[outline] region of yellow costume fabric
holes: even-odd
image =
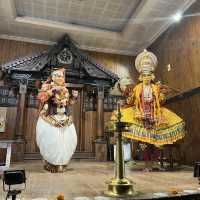
[[[136,106],[136,110],[139,112],[135,113],[134,114],[138,115],[140,112],[140,115],[144,115],[141,103],[142,102],[141,99],[141,95],[143,87],[143,85],[144,84],[140,83],[138,85],[137,84],[133,90],[131,97],[128,98],[127,103],[130,104],[134,104]],[[159,99],[160,90],[159,92],[159,86],[155,84],[151,84],[152,93],[154,94],[154,100],[153,102],[154,106],[153,104],[154,110],[154,116],[155,118],[161,114],[160,111],[160,105],[159,101],[161,100],[161,96]]]
[[[149,129],[145,128],[142,122],[136,118],[133,117],[136,116],[136,111],[135,107],[129,107],[131,108],[126,108],[121,110],[122,114],[122,117],[121,121],[123,122],[127,122],[132,123],[131,127],[130,128],[130,134],[129,132],[123,133],[124,137],[152,144],[157,145],[171,144],[184,137],[185,133],[184,126],[185,124],[181,118],[176,115],[176,114],[165,108],[161,108],[161,111],[165,120],[168,123],[164,124],[158,125],[151,129]]]
[[[152,106],[153,118],[155,121],[151,127],[145,127],[144,123],[145,119],[144,114],[144,109],[142,106],[142,98],[143,84],[139,82],[132,91],[132,95],[128,98],[127,103],[133,106],[126,108],[122,108],[121,111],[122,116],[121,121],[131,123],[130,132],[123,133],[123,136],[131,139],[148,143],[153,144],[158,146],[167,144],[171,144],[184,137],[185,135],[185,124],[183,120],[178,116],[170,110],[160,106],[160,102],[163,98],[163,94],[160,91],[160,86],[156,84],[151,83],[151,90],[153,95],[152,102]],[[114,113],[111,120],[116,120],[116,116]]]

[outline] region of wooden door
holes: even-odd
[[[84,89],[82,88],[77,90],[79,91],[79,95],[77,101],[72,107],[72,114],[77,135],[78,141],[76,152],[74,156],[74,157],[79,158],[89,158],[94,157],[94,137],[92,136],[95,132],[90,128],[93,127],[95,122],[93,121],[96,120],[95,115],[89,115],[90,117],[89,116],[88,118],[88,113],[84,111]]]

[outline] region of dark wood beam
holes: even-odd
[[[183,100],[188,98],[197,94],[200,94],[200,87],[196,87],[196,88],[191,89],[187,91],[180,93],[179,94],[167,99],[165,103],[166,104],[168,104]]]

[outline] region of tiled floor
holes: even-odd
[[[26,170],[27,182],[26,188],[19,197],[21,199],[32,200],[30,199],[39,200],[55,200],[57,196],[62,193],[65,195],[65,200],[107,200],[111,198],[103,197],[103,193],[106,189],[106,181],[109,181],[113,177],[114,171],[114,164],[111,162],[98,162],[86,160],[72,160],[67,171],[64,173],[51,174],[43,169],[42,161],[27,161],[23,163],[12,164],[12,169],[20,169],[24,168]],[[126,176],[135,183],[135,190],[142,194],[147,194],[157,192],[170,192],[174,188],[179,190],[190,189],[197,190],[199,186],[197,180],[193,178],[192,168],[184,168],[175,172],[144,172],[139,170],[143,164],[139,163],[128,163],[126,167]],[[2,181],[0,181],[0,200],[6,199],[2,189]]]

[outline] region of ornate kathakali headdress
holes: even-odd
[[[155,67],[156,68],[158,63],[157,58],[153,53],[148,51],[146,49],[136,57],[135,64],[136,70],[141,74],[151,74],[155,71]]]

